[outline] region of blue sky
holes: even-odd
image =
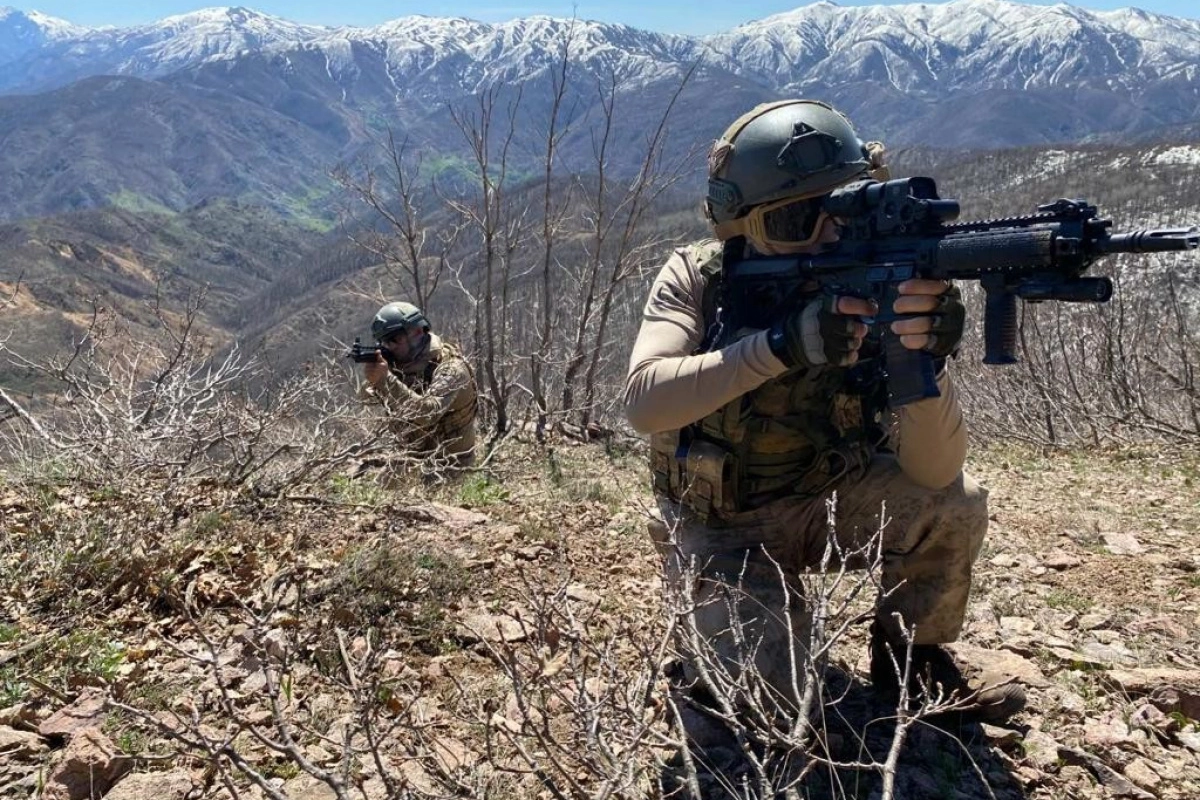
[[[600,2],[585,0],[557,2],[484,2],[480,0],[409,0],[405,2],[378,0],[360,0],[343,6],[323,0],[157,0],[41,0],[35,5],[21,5],[22,10],[35,10],[82,25],[126,25],[146,22],[208,6],[241,5],[297,22],[334,25],[370,25],[412,14],[436,16],[461,16],[492,22],[533,15],[582,18],[627,24],[641,28],[670,33],[703,34],[726,30],[741,23],[805,5],[804,0],[717,0],[623,0]],[[1154,13],[1191,18],[1200,17],[1200,4],[1195,0],[1088,0],[1075,5],[1098,10],[1135,6]],[[879,4],[880,0],[836,0],[840,6]],[[1057,0],[1025,0],[1036,5],[1050,5]]]

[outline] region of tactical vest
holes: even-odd
[[[431,356],[423,371],[413,374],[396,373],[408,387],[423,395],[433,380],[436,370],[444,364],[459,362],[470,378],[468,385],[456,393],[449,410],[438,419],[429,443],[432,447],[442,442],[450,452],[461,452],[473,448],[475,441],[474,422],[477,410],[478,396],[474,375],[469,363],[454,346],[441,341],[438,351]]]
[[[770,380],[682,430],[652,436],[652,460],[656,489],[705,516],[725,516],[756,508],[783,497],[817,497],[840,478],[863,472],[885,439],[883,382],[875,359],[866,358],[849,368],[795,369]],[[723,273],[721,244],[712,240],[693,248],[705,282],[703,315],[709,334],[698,352],[719,349],[760,331],[786,309],[761,306],[749,312],[736,306],[748,297]],[[802,303],[815,296],[794,285],[773,288],[775,296]]]

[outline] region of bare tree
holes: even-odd
[[[510,404],[516,381],[513,359],[515,342],[513,303],[514,282],[518,276],[515,259],[526,233],[526,210],[511,203],[508,190],[510,153],[517,131],[521,97],[520,90],[508,106],[503,128],[494,132],[502,86],[496,85],[478,95],[476,109],[451,108],[451,118],[465,140],[472,160],[474,185],[460,188],[460,193],[453,195],[443,192],[443,200],[461,218],[471,240],[458,267],[458,285],[472,304],[478,335],[476,344],[486,381],[487,395],[494,418],[495,435],[506,434],[510,425]],[[479,272],[478,277],[471,281],[466,268]]]
[[[457,231],[453,226],[432,226],[427,219],[431,210],[426,197],[432,194],[423,178],[424,159],[407,136],[398,141],[390,125],[375,149],[382,157],[385,166],[380,169],[365,161],[360,174],[356,174],[344,165],[332,173],[335,180],[372,211],[384,226],[381,231],[374,223],[361,228],[353,216],[345,222],[350,240],[378,258],[405,296],[422,309],[428,309],[447,268],[448,253],[453,247]]]

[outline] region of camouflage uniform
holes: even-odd
[[[653,286],[631,361],[626,400],[631,423],[652,435],[652,458],[661,519],[652,522],[652,534],[666,556],[666,577],[696,602],[695,624],[702,639],[735,673],[740,659],[749,657],[786,705],[794,704],[803,676],[792,676],[791,664],[803,664],[808,622],[798,578],[800,571],[820,566],[828,534],[826,499],[836,492],[836,541],[842,553],[858,550],[883,526],[881,577],[886,596],[878,604],[878,621],[895,630],[894,612],[915,629],[916,643],[944,643],[957,639],[966,609],[972,572],[987,526],[986,491],[960,470],[965,456],[965,425],[949,375],[938,376],[942,397],[918,401],[895,413],[846,390],[843,367],[790,372],[769,352],[764,331],[735,331],[726,345],[709,352],[696,352],[713,319],[706,319],[704,295],[720,245],[711,240],[675,252]],[[735,609],[743,645],[732,632],[731,609]],[[695,665],[687,664],[688,677],[696,679]],[[753,655],[740,651],[753,642]]]
[[[469,363],[456,349],[431,333],[428,355],[415,363],[391,369],[385,381],[378,387],[363,384],[359,395],[366,401],[382,403],[390,418],[390,427],[409,455],[432,456],[448,459],[453,466],[466,466],[473,462],[476,439],[475,424],[477,389]]]

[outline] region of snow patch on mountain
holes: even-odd
[[[282,64],[296,63],[296,54],[321,50],[330,77],[346,87],[367,69],[361,58],[384,59],[387,76],[399,93],[408,84],[469,93],[498,82],[523,82],[556,68],[568,44],[572,65],[596,74],[616,74],[626,90],[677,78],[697,63],[730,71],[779,96],[839,86],[888,85],[913,97],[937,97],[949,92],[1089,86],[1098,90],[1137,91],[1153,81],[1192,82],[1200,102],[1200,21],[1173,18],[1130,9],[1100,13],[1068,5],[1034,6],[1006,0],[953,0],[949,3],[843,7],[824,0],[704,38],[661,34],[614,24],[536,16],[493,25],[463,18],[408,16],[373,27],[324,27],[298,24],[241,7],[210,8],[128,28],[78,29],[60,20],[6,11],[18,24],[6,25],[0,11],[0,86],[57,85],[89,75],[115,73],[152,77],[248,53],[265,53]],[[20,39],[26,29],[33,30],[36,41]]]
[[[1200,145],[1182,145],[1168,148],[1149,154],[1147,163],[1161,165],[1200,165]]]

